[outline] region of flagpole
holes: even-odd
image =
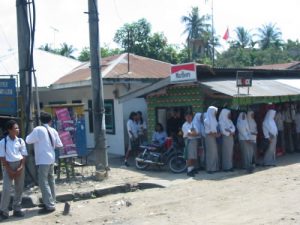
[[[214,67],[215,61],[215,50],[214,35],[214,13],[213,0],[211,2],[212,18],[212,22],[211,20],[212,26],[212,48],[213,46],[212,53],[212,67]]]

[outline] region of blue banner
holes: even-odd
[[[17,116],[17,99],[16,84],[16,80],[12,78],[13,79],[0,79],[0,115],[15,116]]]

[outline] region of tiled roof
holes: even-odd
[[[145,79],[160,79],[170,76],[171,64],[156,60],[131,54],[129,54],[129,73],[128,70],[128,53],[117,55],[104,58],[101,61],[101,69],[103,78],[108,78],[112,79],[116,78]],[[90,62],[81,65],[77,67],[67,74],[56,81],[54,84],[61,84],[91,80],[90,66]]]
[[[299,71],[300,67],[300,61],[294,61],[294,62],[278,64],[263,65],[259,66],[250,67],[250,68],[257,69],[274,70],[279,70],[294,69],[298,69]]]

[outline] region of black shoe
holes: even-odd
[[[128,167],[130,166],[128,162],[126,161],[125,160],[124,164],[127,168]]]
[[[25,215],[25,213],[20,210],[21,211],[13,211],[13,216],[16,217],[24,217]]]
[[[38,213],[39,214],[47,214],[51,213],[55,211],[55,208],[50,209],[44,208],[43,208],[39,210]]]
[[[37,205],[39,208],[45,208],[47,206],[43,203],[41,203]]]
[[[191,172],[187,172],[187,176],[191,177],[195,177],[195,175],[193,171],[189,171]]]
[[[198,169],[194,168],[191,172],[195,173],[193,174],[198,174],[198,172],[199,174]]]

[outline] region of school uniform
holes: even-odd
[[[205,149],[205,134],[204,125],[202,117],[204,117],[204,115],[201,115],[203,114],[199,112],[195,114],[193,119],[193,123],[197,128],[199,132],[198,139],[198,149],[201,148],[203,150],[201,155],[200,156],[200,166],[201,168],[205,168],[205,160],[206,156]]]
[[[276,147],[278,131],[276,124],[274,120],[274,119],[276,112],[275,110],[269,110],[267,113],[263,122],[263,133],[265,138],[270,140],[270,143],[268,148],[264,156],[264,165],[267,166],[275,166],[276,164]]]
[[[138,124],[134,121],[130,119],[127,122],[127,130],[129,139],[128,142],[128,150],[131,151],[133,147],[134,148],[135,148],[137,144],[138,140]]]
[[[253,118],[254,112],[252,111],[248,111],[247,114],[247,119],[249,127],[250,133],[251,146],[253,149],[253,164],[254,164],[256,160],[257,144],[257,133],[258,135],[257,125],[256,121]]]
[[[215,114],[216,113],[218,109],[214,106],[210,106],[207,111],[207,113],[204,121],[205,135],[206,156],[206,171],[209,172],[215,172],[219,170],[219,165],[218,148],[217,144],[216,135],[214,135],[218,133],[217,129],[218,123],[216,119]]]
[[[190,123],[186,121],[183,125],[182,127],[183,137],[186,141],[187,159],[188,160],[193,159],[197,159],[198,157],[197,151],[198,143],[198,137],[194,137],[188,136],[188,134],[193,128],[196,133],[199,133],[198,129],[193,123],[193,122]]]
[[[249,170],[249,171],[253,169],[253,158],[254,154],[253,147],[253,142],[251,139],[251,134],[247,118],[246,113],[243,112],[239,114],[239,116],[237,122],[238,136],[240,147],[241,153],[242,151],[243,168]]]
[[[233,154],[234,140],[233,135],[235,131],[235,127],[233,123],[228,117],[230,113],[230,110],[226,109],[222,109],[222,110],[219,117],[219,123],[220,131],[222,135],[221,153],[222,157],[222,168],[225,172],[226,171],[233,169]]]
[[[23,139],[17,137],[13,140],[8,136],[0,140],[0,157],[5,159],[12,170],[16,171],[20,165],[21,161],[24,157],[28,155],[25,143]],[[12,179],[10,178],[6,169],[3,165],[2,167],[3,175],[3,188],[1,196],[0,210],[4,215],[8,216],[9,211],[8,208],[10,201],[10,192],[12,184]],[[13,203],[12,207],[15,212],[21,211],[22,193],[23,193],[25,168],[23,168],[20,175],[14,179],[14,194]]]
[[[59,147],[63,147],[63,145],[56,130],[47,124],[43,124],[45,125],[35,127],[31,133],[26,137],[26,143],[30,144],[34,144],[35,162],[38,167],[38,172],[39,186],[41,190],[43,202],[45,205],[46,210],[54,210],[55,208],[56,195],[55,190],[54,165],[55,161],[55,148]]]

